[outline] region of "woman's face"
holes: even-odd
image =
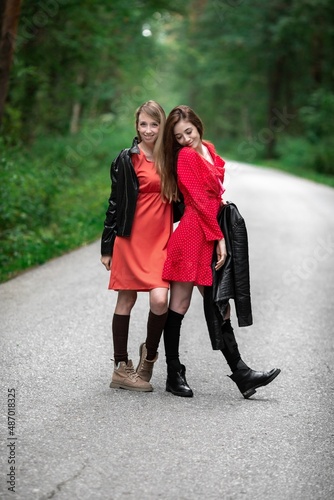
[[[144,112],[140,112],[138,120],[138,133],[142,142],[151,147],[155,144],[159,134],[160,124],[150,116]]]
[[[201,140],[200,135],[198,130],[190,121],[180,120],[174,127],[174,136],[178,143],[182,146],[188,146],[194,148],[192,149],[197,149],[201,144]]]

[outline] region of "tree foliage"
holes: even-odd
[[[7,131],[20,130],[20,136],[28,141],[39,135],[54,132],[63,134],[69,131],[76,132],[80,121],[88,117],[94,117],[115,111],[125,96],[136,92],[136,86],[141,86],[146,72],[157,64],[157,50],[149,38],[142,35],[143,27],[146,21],[168,5],[166,1],[154,2],[113,0],[113,2],[88,0],[51,0],[37,3],[31,0],[23,2],[18,33],[16,39],[15,63],[12,71],[9,100],[7,104],[8,126]],[[170,2],[169,9],[177,8],[177,2]]]
[[[134,107],[142,101],[153,97],[169,107],[180,101],[190,104],[201,115],[212,140],[235,141],[237,153],[246,161],[251,161],[258,155],[275,157],[278,151],[277,144],[287,135],[328,142],[327,114],[322,106],[333,101],[333,80],[334,4],[329,0],[256,0],[250,3],[243,0],[191,0],[187,2],[160,0],[105,1],[101,0],[48,0],[44,3],[24,0],[16,42],[15,64],[12,70],[9,97],[7,101],[5,135],[31,141],[37,136],[49,133],[76,133],[84,121],[108,113],[116,117],[131,113]],[[319,119],[325,131],[319,136]],[[318,118],[309,118],[312,109]]]
[[[334,4],[329,0],[275,0],[271,2],[260,0],[251,3],[240,0],[194,0],[188,3],[188,14],[179,22],[179,26],[171,25],[170,36],[174,49],[180,55],[175,62],[178,76],[178,85],[183,91],[183,99],[196,109],[203,118],[212,139],[237,140],[237,151],[243,161],[252,161],[260,152],[263,156],[274,157],[277,153],[277,141],[287,135],[310,137],[315,134],[320,120],[327,131],[323,137],[331,135],[325,101],[330,104],[333,100],[334,76],[333,70],[334,62]],[[314,118],[318,125],[309,117],[312,108],[316,114]],[[328,169],[334,173],[333,155]],[[321,169],[323,165],[314,160],[316,167]],[[317,141],[323,141],[318,132]]]

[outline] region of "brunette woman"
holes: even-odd
[[[162,167],[162,193],[170,201],[183,197],[185,206],[184,214],[169,241],[167,249],[167,258],[163,269],[162,278],[171,282],[171,292],[168,316],[164,331],[164,338],[167,367],[167,375],[166,390],[178,396],[192,397],[193,393],[185,378],[185,366],[179,362],[179,347],[181,323],[189,307],[194,285],[198,287],[203,295],[203,287],[212,285],[212,256],[215,248],[216,254],[215,270],[219,270],[224,264],[227,253],[223,234],[217,220],[218,213],[223,203],[224,160],[217,154],[213,145],[209,142],[203,140],[203,123],[190,107],[182,105],[174,108],[170,113],[167,119],[164,132],[164,148],[161,161]],[[226,337],[225,348],[221,350],[232,371],[232,377],[245,398],[255,388],[269,384],[280,372],[279,368],[266,372],[257,372],[251,369],[242,361],[230,321],[229,308],[222,329],[222,335]]]
[[[123,149],[111,165],[111,193],[101,241],[101,262],[110,273],[109,289],[118,291],[118,295],[112,323],[114,354],[114,369],[110,387],[139,391],[153,391],[150,381],[154,364],[158,357],[158,347],[167,315],[169,282],[162,278],[162,270],[166,257],[167,243],[172,230],[172,206],[161,197],[160,167],[156,160],[156,153],[161,144],[165,120],[165,112],[156,101],[148,101],[138,108],[135,115],[137,136],[133,141],[131,148]],[[148,292],[150,308],[148,316],[146,341],[139,348],[140,359],[136,371],[128,355],[128,340],[130,315],[137,298],[137,292]]]

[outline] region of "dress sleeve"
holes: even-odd
[[[210,190],[206,188],[203,178],[203,165],[197,153],[189,147],[183,147],[178,155],[177,170],[178,180],[182,187],[181,190],[185,196],[188,205],[191,205],[195,210],[198,216],[199,223],[205,235],[207,241],[219,240],[224,237],[217,220],[217,198],[210,195]]]

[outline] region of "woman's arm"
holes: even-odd
[[[189,147],[185,147],[181,149],[178,157],[177,170],[178,180],[181,185],[181,189],[190,199],[190,204],[197,212],[200,224],[208,241],[221,240],[223,235],[217,220],[217,201],[215,197],[210,196],[209,190],[206,189],[203,173],[202,174],[203,165],[197,153]]]

